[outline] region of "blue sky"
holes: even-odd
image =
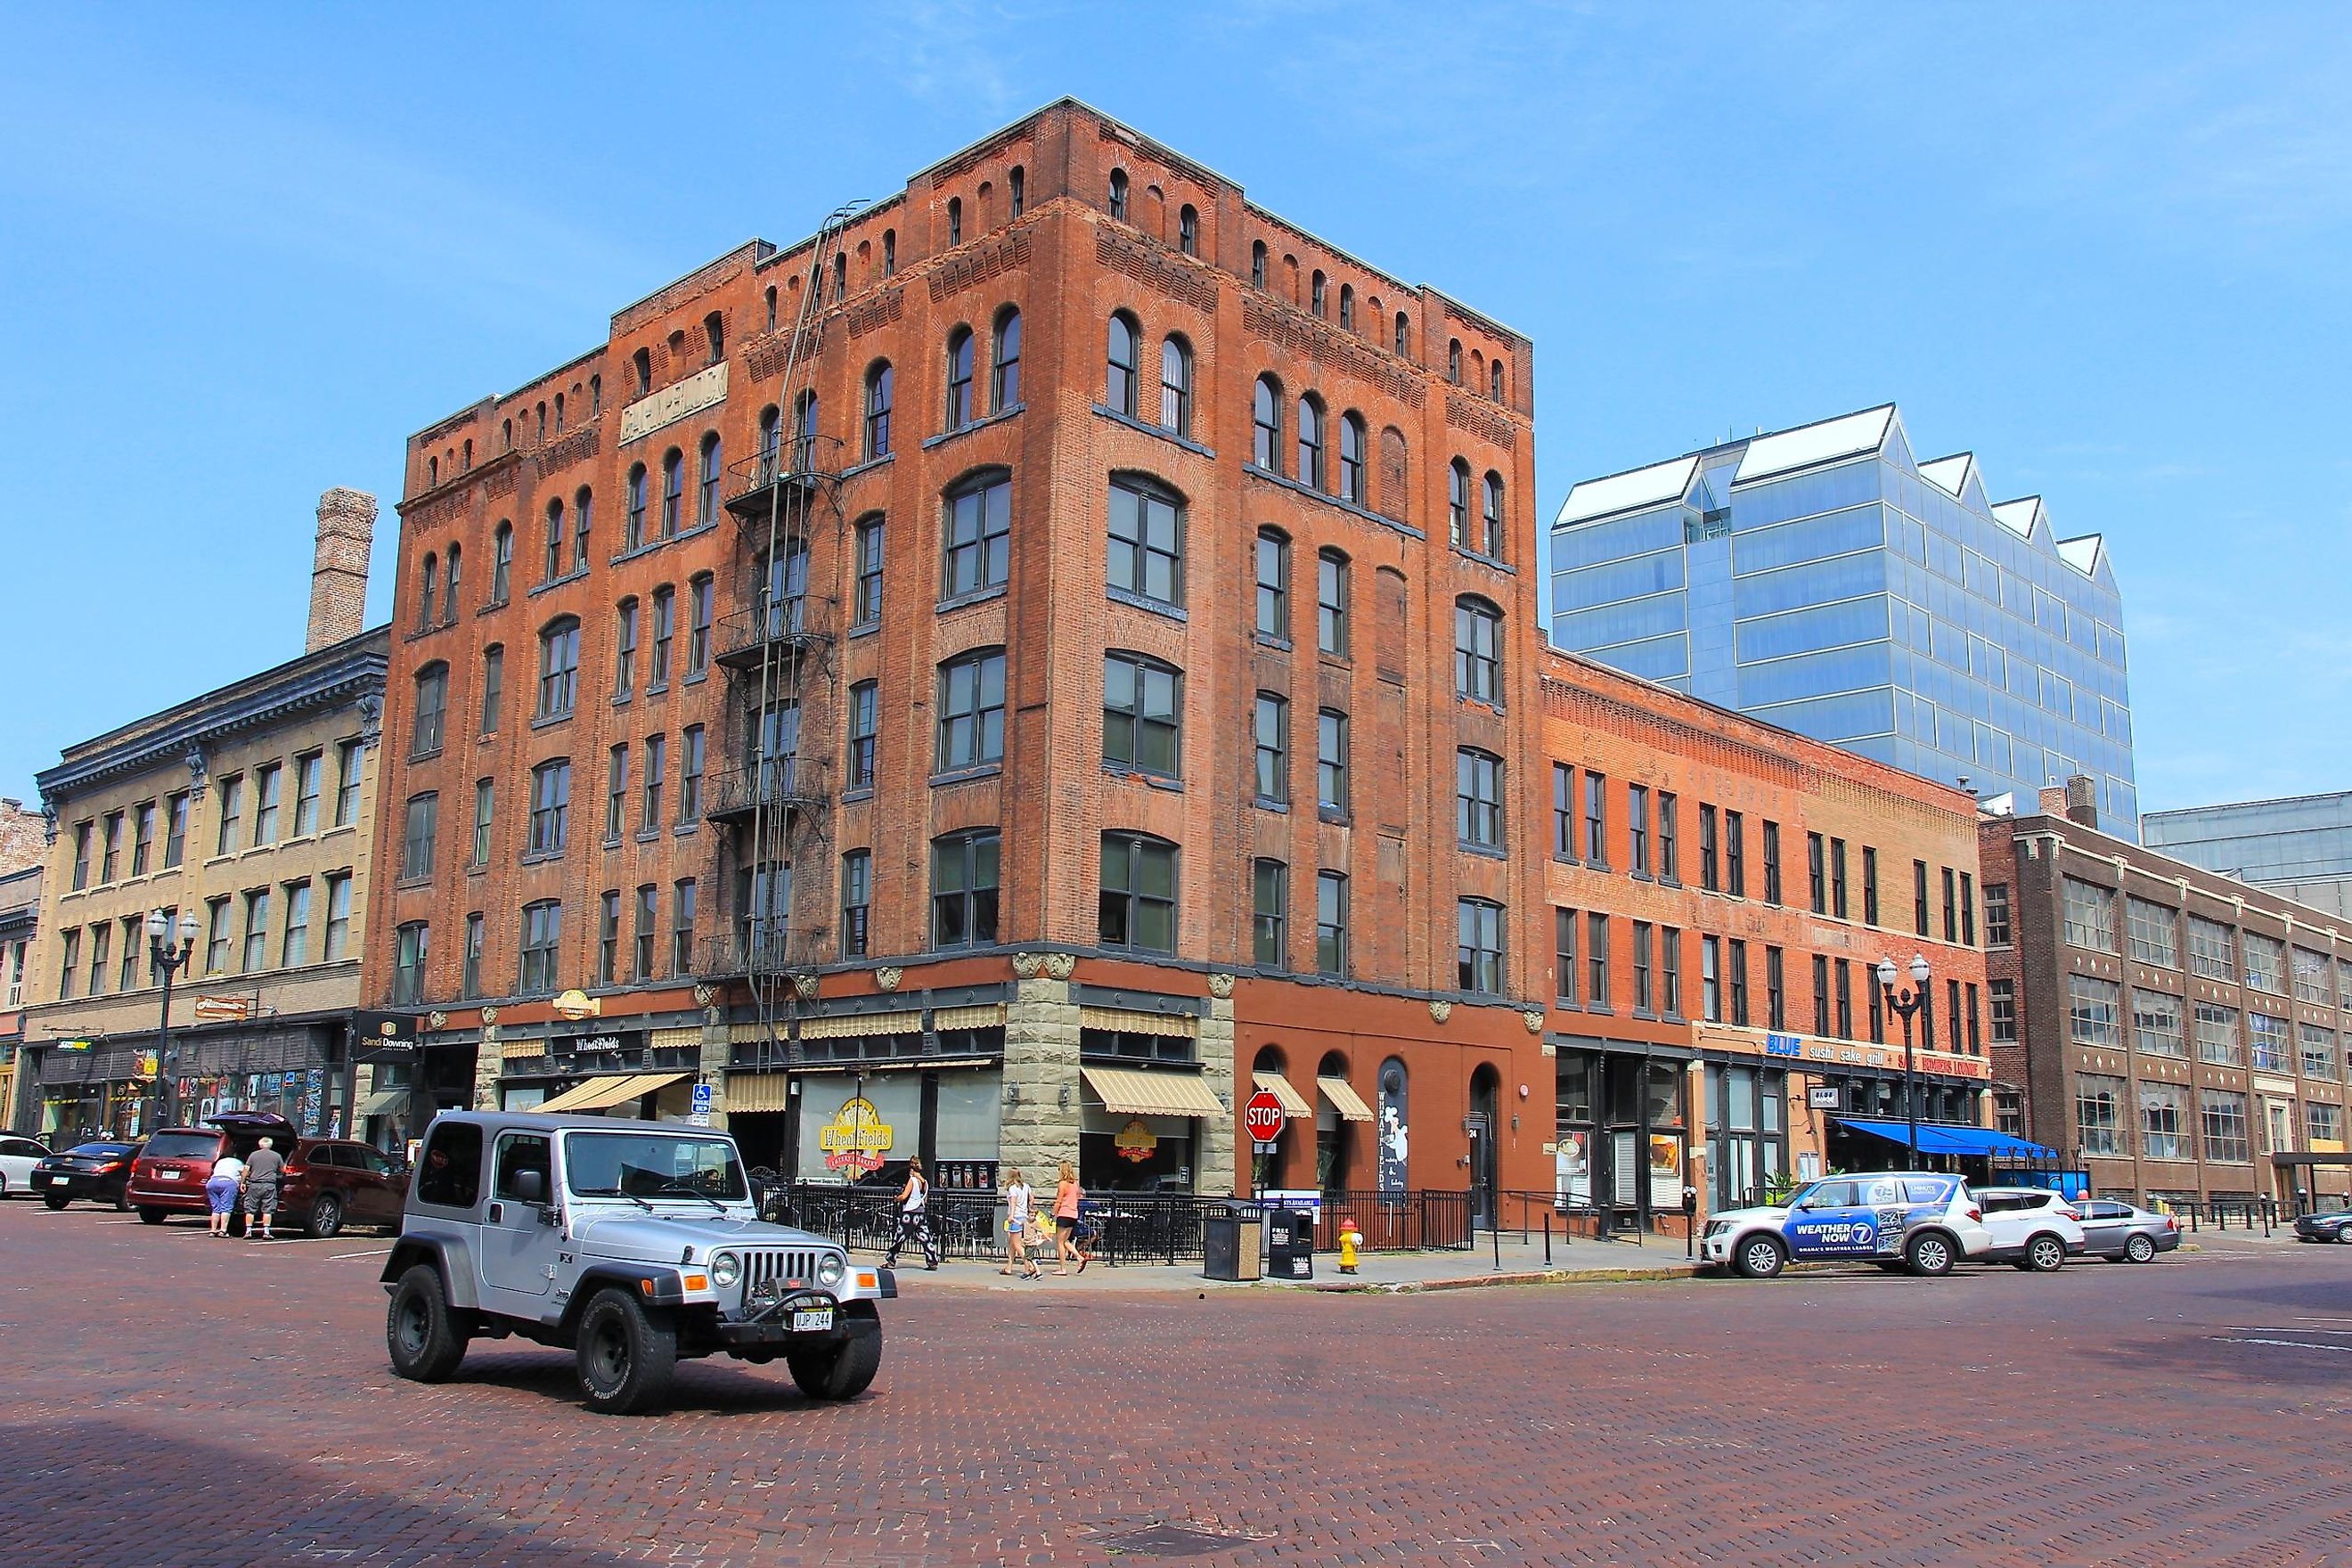
[[[404,435],[591,347],[611,311],[753,234],[789,242],[842,201],[895,191],[919,167],[1067,91],[1240,180],[1254,198],[1392,272],[1444,288],[1534,338],[1542,518],[1578,478],[1893,398],[1922,454],[1973,447],[1997,497],[2041,491],[2063,531],[2105,531],[2125,594],[2141,798],[2148,808],[2352,786],[2345,601],[2352,558],[2346,346],[2352,342],[2352,38],[2336,6],[1243,5],[1106,7],[1022,3],[816,8],[652,7],[39,7],[9,2],[0,102],[0,412],[18,458],[0,501],[0,793],[25,795],[61,745],[299,652],[315,497],[340,483],[383,497],[372,614],[383,616]]]

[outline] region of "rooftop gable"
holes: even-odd
[[[1564,527],[1607,515],[1682,499],[1688,491],[1700,464],[1697,456],[1689,456],[1612,476],[1580,482],[1572,489],[1555,520],[1554,527]]]
[[[1892,403],[1867,410],[1756,437],[1748,441],[1734,477],[1737,485],[1847,458],[1877,452],[1886,440],[1896,409]]]

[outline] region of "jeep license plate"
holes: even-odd
[[[831,1308],[796,1310],[793,1315],[793,1331],[796,1332],[828,1331],[834,1328],[835,1313]]]

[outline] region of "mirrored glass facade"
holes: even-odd
[[[1789,433],[1735,442],[1650,469],[1577,487],[1551,534],[1552,638],[1557,645],[1688,693],[1948,784],[1964,777],[1984,798],[2014,793],[2019,809],[2032,811],[2039,788],[2081,772],[2095,780],[2102,828],[2136,837],[2137,811],[2119,595],[2098,539],[2057,540],[2037,498],[1991,505],[1970,458],[1915,461],[1899,416],[1887,412],[1861,450],[1810,452]],[[1769,472],[1742,459],[1766,441],[1808,460]]]
[[[2352,918],[2352,791],[2326,795],[2189,808],[2147,815],[2142,822],[2146,843],[2189,863],[2239,878],[2341,918]]]

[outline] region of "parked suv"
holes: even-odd
[[[173,1213],[204,1214],[207,1208],[204,1186],[215,1162],[228,1152],[248,1160],[265,1135],[284,1159],[279,1204],[279,1222],[316,1238],[332,1237],[349,1224],[393,1226],[400,1223],[405,1173],[381,1153],[362,1142],[302,1137],[285,1118],[269,1112],[231,1111],[209,1119],[204,1127],[164,1129],[150,1138],[132,1166],[126,1191],[128,1204],[149,1224],[161,1224]]]
[[[1800,1187],[1780,1205],[1732,1211],[1712,1216],[1702,1233],[1700,1260],[1755,1279],[1771,1279],[1791,1261],[1859,1260],[1928,1277],[1947,1274],[1960,1258],[1979,1257],[1992,1244],[1980,1212],[1962,1178],[1948,1174],[1895,1172],[1832,1176]]]
[[[722,1353],[760,1365],[783,1358],[801,1390],[814,1398],[849,1400],[867,1387],[881,1363],[879,1301],[897,1295],[889,1269],[853,1266],[843,1248],[817,1235],[758,1220],[737,1146],[722,1131],[577,1114],[446,1111],[432,1122],[415,1172],[403,1231],[380,1276],[390,1296],[385,1337],[396,1373],[428,1384],[454,1375],[472,1339],[517,1337],[573,1352],[580,1385],[592,1410],[628,1414],[660,1400],[677,1359]]]
[[[2084,1254],[2086,1231],[2078,1210],[2054,1190],[2029,1187],[1987,1187],[1974,1192],[1993,1245],[1971,1260],[1991,1263],[2009,1263],[2026,1271],[2053,1272],[2062,1268],[2068,1258]]]

